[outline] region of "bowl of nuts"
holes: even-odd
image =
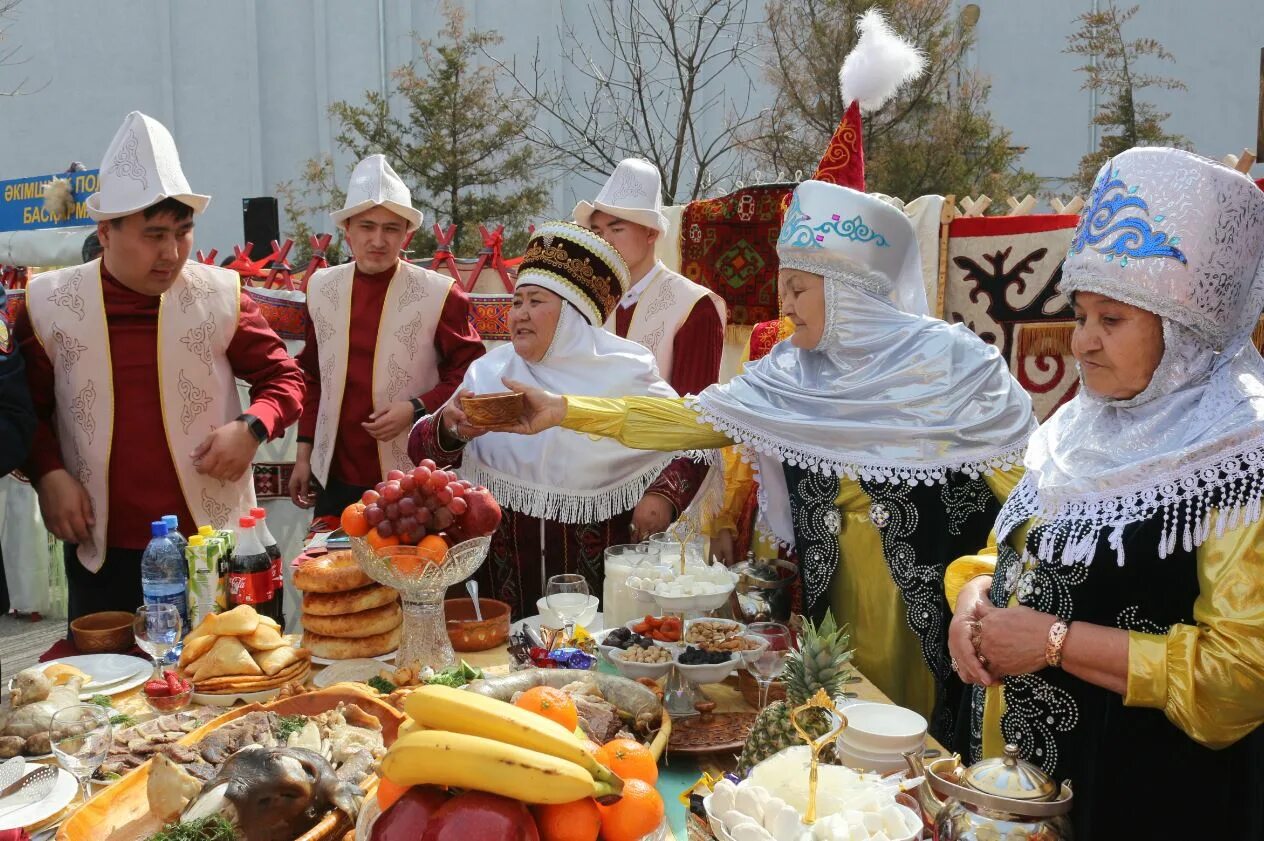
[[[684,634],[683,639],[686,644],[694,645],[704,649],[721,644],[727,639],[737,637],[745,632],[746,626],[739,622],[725,619],[705,618],[686,620],[684,627]]]
[[[673,655],[669,650],[658,645],[643,647],[634,645],[625,650],[613,650],[609,657],[611,663],[620,674],[630,679],[635,680],[643,678],[656,679],[663,677],[673,666]]]

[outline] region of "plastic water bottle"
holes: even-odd
[[[183,552],[187,547],[188,543],[186,539],[179,531],[179,526],[178,515],[172,514],[167,514],[162,517],[163,522],[167,527],[167,537]]]
[[[273,582],[273,591],[274,597],[272,618],[285,628],[284,605],[284,574],[282,557],[279,548],[266,523],[266,510],[260,507],[250,509],[250,515],[256,522],[255,530],[272,563]]]
[[[174,604],[180,614],[184,631],[189,629],[188,605],[187,600],[188,566],[184,554],[168,536],[168,526],[162,520],[151,522],[151,539],[142,556],[141,569],[143,600],[145,604]]]

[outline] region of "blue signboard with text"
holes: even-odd
[[[0,232],[92,225],[93,221],[87,214],[85,203],[87,197],[98,190],[98,169],[74,172],[44,175],[5,181],[0,181]],[[55,176],[68,179],[75,198],[75,207],[68,216],[56,219],[44,207],[43,189]]]

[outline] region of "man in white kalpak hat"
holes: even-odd
[[[668,222],[662,210],[660,171],[650,162],[637,158],[622,159],[593,202],[580,201],[572,211],[575,222],[601,235],[615,247],[629,267],[632,284],[604,326],[613,333],[643,345],[655,356],[661,375],[680,395],[697,394],[718,380],[724,340],[725,306],[719,296],[666,267],[655,255],[656,241],[667,234]],[[688,478],[674,500],[647,495],[641,506],[657,508],[652,518],[666,527],[680,511],[682,501],[691,496],[706,471],[700,465],[678,474]],[[640,523],[651,515],[648,510],[638,510]]]
[[[211,199],[189,189],[172,136],[162,124],[137,111],[127,115],[100,164],[100,191],[87,199],[88,214],[96,221],[103,254],[89,263],[41,274],[29,282],[26,308],[17,325],[39,423],[28,471],[36,487],[43,518],[50,531],[65,542],[70,619],[102,610],[135,610],[142,601],[140,562],[155,520],[174,513],[185,531],[204,525],[227,528],[255,504],[251,461],[260,442],[277,437],[299,417],[303,390],[302,373],[249,296],[242,293],[237,273],[189,260],[195,220]],[[235,379],[250,383],[251,405],[243,414]]]
[[[315,516],[336,516],[392,470],[408,470],[413,466],[407,455],[407,435],[417,420],[442,406],[460,384],[470,363],[486,352],[480,338],[468,320],[468,295],[450,278],[400,259],[401,250],[422,221],[422,213],[413,207],[409,190],[381,153],[361,160],[352,172],[344,207],[330,216],[343,230],[355,262],[320,270],[309,280],[307,298],[309,316],[305,346],[298,358],[306,378],[307,394],[299,427],[297,459],[289,490],[294,503],[303,509],[315,505]],[[321,490],[313,491],[313,477]]]

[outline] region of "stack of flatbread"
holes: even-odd
[[[295,646],[293,638],[281,634],[279,625],[272,619],[260,616],[251,605],[240,605],[230,611],[209,615],[186,637],[179,665],[184,676],[193,682],[198,694],[233,694],[259,692],[277,688],[293,681],[305,681],[310,675],[310,651]]]
[[[399,646],[402,618],[397,590],[376,583],[364,573],[349,552],[332,552],[327,555],[303,560],[294,570],[294,585],[304,593],[302,603],[303,646],[316,657],[338,660],[380,656],[395,651]]]

